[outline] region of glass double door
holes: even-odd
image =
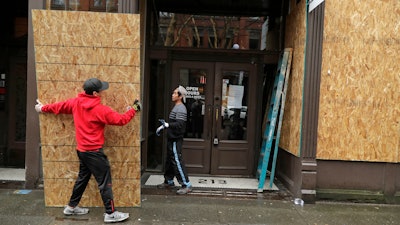
[[[252,64],[175,61],[172,67],[172,85],[176,86],[180,84],[186,88],[188,92],[185,104],[188,112],[187,127],[183,147],[183,153],[188,173],[220,175],[252,175],[254,163],[254,152],[255,132],[254,128],[256,107],[254,102],[256,97],[256,67]]]

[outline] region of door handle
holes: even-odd
[[[218,145],[219,142],[217,134],[218,134],[218,127],[219,123],[218,125],[219,117],[219,110],[220,106],[218,105],[216,105],[215,108],[215,123],[213,127],[214,127],[214,136],[215,134],[213,142],[214,145]]]
[[[218,125],[219,113],[219,107],[217,104],[216,109],[215,117],[216,115],[215,122],[216,120],[216,125]]]

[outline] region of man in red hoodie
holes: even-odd
[[[66,215],[83,215],[89,212],[89,208],[82,208],[78,207],[79,203],[92,174],[97,181],[100,193],[105,207],[104,222],[118,222],[123,221],[129,218],[129,213],[124,213],[116,211],[114,207],[110,166],[109,161],[103,151],[105,125],[116,125],[121,126],[126,124],[131,121],[137,111],[140,111],[140,104],[137,99],[132,107],[128,106],[127,111],[122,114],[115,111],[109,107],[101,104],[101,95],[104,90],[108,89],[109,83],[100,80],[96,78],[90,78],[84,82],[83,86],[84,92],[79,93],[77,97],[56,103],[43,105],[38,99],[34,109],[39,113],[72,114],[74,119],[77,147],[77,154],[80,162],[79,173],[72,192],[69,203],[62,212]]]

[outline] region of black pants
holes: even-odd
[[[79,156],[80,165],[78,177],[75,183],[72,194],[70,199],[69,206],[74,207],[78,205],[80,201],[88,183],[92,174],[97,182],[98,186],[105,208],[106,213],[110,213],[114,212],[114,205],[112,187],[112,183],[110,165],[107,157],[104,153],[102,148],[97,151],[83,152],[77,151],[78,158]]]
[[[165,166],[165,171],[164,175],[165,181],[166,183],[173,181],[174,177],[176,177],[178,181],[182,186],[182,187],[191,186],[186,170],[186,169],[182,155],[182,149],[183,139],[169,139],[167,143],[167,154]]]

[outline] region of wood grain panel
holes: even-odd
[[[399,105],[400,93],[400,66],[399,62],[400,40],[398,36],[398,32],[400,13],[400,1],[363,1],[361,5],[359,1],[351,0],[336,4],[331,1],[326,1],[325,15],[321,91],[318,133],[318,144],[317,159],[389,162],[399,162],[400,124],[400,109]]]
[[[75,97],[82,91],[82,84],[87,78],[95,77],[109,82],[110,86],[108,90],[102,94],[102,103],[121,113],[126,112],[126,106],[133,104],[134,99],[141,97],[140,44],[140,16],[131,14],[102,13],[46,10],[32,10],[33,23],[38,97],[44,104],[61,101]],[[39,114],[42,151],[44,184],[46,206],[63,206],[67,204],[78,172],[79,162],[75,151],[76,146],[74,126],[72,115]],[[109,158],[112,172],[115,202],[115,206],[140,206],[140,112],[132,121],[124,126],[106,126],[104,152]],[[103,206],[96,183],[92,178],[80,204],[86,206]]]
[[[94,47],[121,48],[129,48],[140,49],[140,19],[139,15],[109,13],[85,12],[46,10],[34,10],[32,14],[33,20],[34,42],[35,46],[71,46]]]
[[[43,162],[48,162],[55,161],[59,160],[65,162],[77,162],[79,161],[76,153],[76,149],[75,145],[68,146],[52,145],[42,146],[41,151],[42,149],[42,158]],[[106,155],[111,162],[131,162],[140,163],[140,151],[135,147],[125,147],[105,146],[103,150]]]
[[[304,73],[304,58],[306,29],[305,24],[305,3],[301,2],[297,4],[295,0],[291,0],[291,5],[293,6],[287,18],[286,24],[285,41],[285,48],[293,48],[293,56],[290,77],[286,99],[283,119],[282,123],[280,143],[278,146],[294,155],[299,156],[301,115],[302,111],[302,97]]]

